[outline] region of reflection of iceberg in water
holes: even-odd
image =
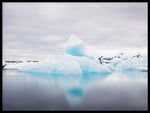
[[[83,97],[84,97],[84,92],[82,88],[78,87],[70,87],[72,88],[65,89],[65,95],[70,104],[71,107],[72,105],[72,107],[77,105],[81,102]]]
[[[36,78],[40,81],[41,79],[41,83],[46,81],[47,85],[50,85],[54,87],[60,88],[62,92],[65,96],[65,97],[69,103],[72,109],[80,104],[83,100],[86,92],[88,92],[88,89],[89,91],[91,87],[94,87],[97,82],[101,82],[106,79],[109,74],[95,74],[79,75],[57,75],[45,74],[39,73],[38,75],[34,73],[28,72],[26,73]],[[51,92],[54,92],[52,91],[56,89],[52,89]]]
[[[79,105],[82,101],[84,97],[84,95],[96,82],[100,82],[104,80],[106,77],[107,79],[108,74],[100,74],[102,75],[96,74],[91,74],[87,75],[62,75],[64,76],[60,75],[52,75],[53,79],[55,82],[55,84],[59,85],[63,90],[66,97],[71,107],[75,107]]]
[[[101,76],[102,75],[93,74],[91,75],[83,75],[79,78],[81,79],[78,79],[78,85],[77,82],[73,82],[75,80],[73,80],[67,84],[67,81],[64,81],[66,84],[63,88],[64,88],[64,92],[69,102],[71,107],[75,107],[79,105],[81,102],[82,104],[83,97],[84,99],[84,94],[92,87],[94,87],[95,83],[103,81],[107,76],[109,74],[104,74]]]
[[[60,75],[52,75],[53,77],[54,82],[55,80],[55,84],[59,85],[63,90],[67,100],[68,100],[68,101],[70,105],[70,106],[74,106],[78,104],[82,99],[84,95],[84,91],[80,85],[80,83],[81,75],[62,75],[64,76]]]
[[[92,87],[94,87],[97,82],[102,82],[106,77],[107,79],[108,74],[100,74],[102,75],[98,74],[90,74],[88,75],[82,75],[82,77],[80,78],[78,86],[70,87],[68,87],[63,90],[65,90],[65,94],[71,106],[74,107],[78,106],[83,101],[85,93]]]
[[[44,74],[40,74],[36,75],[35,73],[23,73],[15,71],[10,70],[10,79],[7,75],[3,78],[7,78],[10,85],[7,85],[7,91],[9,88],[11,92],[13,91],[14,93],[5,93],[6,100],[10,100],[14,97],[19,100],[17,102],[11,101],[10,105],[11,104],[19,106],[32,108],[31,104],[34,105],[35,103],[37,110],[42,108],[60,110],[58,109],[75,110],[107,110],[116,109],[114,110],[128,109],[132,110],[141,109],[145,108],[147,105],[146,101],[147,97],[147,72],[137,72],[129,71],[124,73],[120,72],[116,72],[106,75],[102,74],[74,75],[58,75]],[[132,107],[128,108],[130,104]],[[8,70],[3,72],[9,72]],[[28,94],[27,96],[24,94]],[[2,82],[5,83],[7,82]]]

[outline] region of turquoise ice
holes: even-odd
[[[131,57],[127,59],[124,58],[123,54],[120,55],[120,57],[114,57],[111,61],[110,59],[110,64],[103,63],[105,64],[102,65],[100,64],[98,58],[97,58],[93,56],[89,56],[85,53],[85,49],[84,44],[78,37],[72,34],[69,38],[64,49],[65,53],[59,59],[51,58],[53,57],[48,57],[42,61],[41,61],[37,63],[21,63],[13,65],[9,65],[6,67],[7,69],[11,68],[17,69],[20,71],[38,73],[42,73],[61,74],[89,74],[108,73],[112,73],[113,71],[132,70],[138,70],[147,71],[147,57],[140,57],[142,56],[136,57]]]

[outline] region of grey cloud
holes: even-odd
[[[96,46],[97,48],[101,48],[105,47],[110,48],[121,48],[125,47],[136,48],[146,48],[147,46],[147,3],[3,3],[3,53],[6,54],[7,49],[14,49],[14,52],[20,49],[23,55],[23,49],[34,51],[35,49],[38,53],[42,53],[46,54],[50,53],[54,55],[58,55],[59,53],[63,53],[64,49],[63,46],[66,42],[69,37],[72,33],[76,35],[87,45],[91,46]],[[32,53],[29,53],[29,56],[32,55]]]

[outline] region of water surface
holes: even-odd
[[[3,110],[61,110],[147,110],[147,100],[148,96],[147,81],[147,72],[136,71],[114,72],[110,74],[74,75],[57,75],[34,73],[27,73],[19,72],[16,70],[3,70],[3,74],[2,78],[3,86],[2,88],[3,94],[2,93]]]

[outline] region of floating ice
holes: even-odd
[[[110,73],[111,71],[105,66],[99,64],[99,62],[97,62],[85,56],[81,57],[77,56],[74,56],[66,54],[67,55],[65,55],[59,60],[62,61],[69,62],[74,61],[78,63],[79,64],[83,74],[92,73]],[[70,66],[69,68],[67,68],[69,71]]]
[[[94,57],[89,56],[85,55],[85,49],[83,43],[79,38],[72,34],[67,42],[65,49],[65,53],[62,57],[57,60],[52,58],[49,58],[41,62],[35,63],[23,63],[16,68],[20,70],[18,71],[38,72],[42,72],[54,74],[79,74],[96,73],[111,73],[112,71],[108,67],[104,65],[100,65],[99,62],[94,59]]]
[[[105,64],[101,65],[98,59],[92,56],[86,55],[85,53],[85,49],[83,43],[77,36],[73,35],[71,35],[66,44],[65,50],[65,54],[61,57],[58,59],[56,59],[49,57],[44,60],[37,63],[26,63],[28,62],[23,63],[19,63],[14,65],[10,65],[6,66],[6,68],[11,69],[11,68],[16,69],[20,70],[18,71],[33,72],[43,73],[60,74],[89,74],[106,73],[110,73],[114,71],[121,70],[135,70],[133,69],[140,70],[146,70],[147,72],[147,58],[144,58],[138,55],[139,56],[128,58],[127,60],[123,53],[119,53],[116,57],[112,57],[110,61],[110,64]]]
[[[17,70],[18,68],[18,64],[16,63],[12,63],[14,64],[8,63],[10,64],[6,64],[6,67],[5,65],[4,70]]]
[[[117,68],[111,64],[105,64],[106,67],[112,71],[117,71],[119,69]]]
[[[69,39],[66,45],[65,50],[66,53],[74,56],[84,56],[85,55],[84,52],[85,54],[85,49],[82,41],[76,36],[72,34]]]
[[[36,63],[32,62],[28,63],[22,63],[17,65],[17,69],[21,71],[34,72],[46,73],[50,73],[51,68],[52,66],[56,61],[57,60],[51,57],[48,57],[42,61]]]
[[[50,73],[55,74],[82,74],[82,71],[78,62],[72,61],[68,61],[58,60],[52,67]]]
[[[119,63],[121,63],[122,60],[118,58],[115,58],[110,61],[112,65],[116,67]]]
[[[102,60],[108,60],[109,61],[113,59],[113,57],[109,58],[102,58]]]
[[[136,58],[138,57],[134,57],[123,61],[116,66],[118,69],[123,70],[145,70],[146,72],[147,68],[147,59],[148,58],[144,57]]]

